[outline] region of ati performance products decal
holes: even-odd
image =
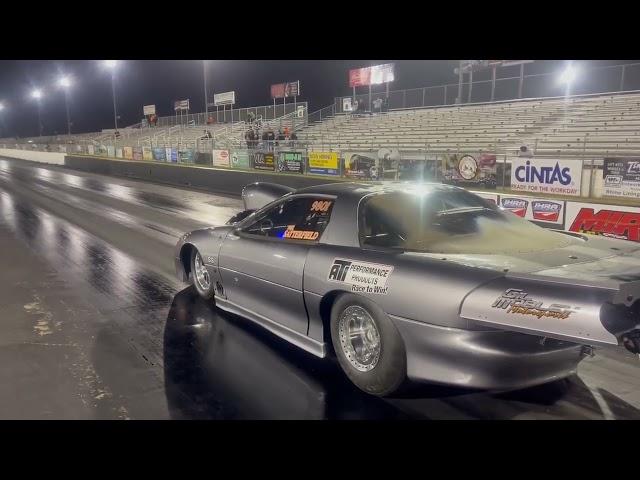
[[[347,284],[351,286],[351,291],[359,293],[384,294],[388,292],[387,280],[390,276],[394,268],[393,266],[364,262],[353,260],[336,258],[333,262],[328,277],[329,281],[337,282]]]
[[[295,230],[295,225],[289,225],[287,229],[283,232],[283,238],[291,239],[304,240],[315,240],[319,237],[319,232],[315,231],[299,230]]]
[[[505,197],[501,199],[502,207],[510,211],[516,215],[523,218],[525,217],[529,201],[519,198]]]
[[[493,308],[506,309],[506,313],[536,316],[537,318],[550,317],[560,319],[567,319],[571,314],[580,309],[579,307],[574,307],[558,304],[551,304],[547,307],[543,307],[543,302],[528,298],[528,294],[520,289],[509,288],[499,296],[492,305]]]
[[[532,211],[533,219],[536,220],[552,222],[558,222],[560,214],[562,208],[562,204],[554,202],[542,200],[533,200],[532,203]]]
[[[603,236],[618,239],[640,242],[640,213],[604,209],[597,212],[592,208],[581,208],[570,227],[569,231]]]

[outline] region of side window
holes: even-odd
[[[302,197],[300,198],[292,198],[278,204],[264,213],[248,226],[242,229],[243,233],[273,238],[308,241],[318,241],[329,222],[334,200],[330,199],[313,197]]]

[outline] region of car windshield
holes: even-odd
[[[359,212],[360,232],[362,245],[374,246],[435,253],[487,253],[529,252],[557,248],[570,244],[574,239],[543,228],[500,208],[493,202],[461,189],[435,189],[426,192],[412,191],[381,193],[367,198],[362,204]]]

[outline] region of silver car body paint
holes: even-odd
[[[600,308],[605,302],[618,301],[624,290],[624,302],[640,298],[640,249],[622,241],[576,236],[569,246],[546,252],[490,255],[414,253],[360,247],[358,230],[358,207],[363,198],[382,192],[403,190],[406,185],[395,182],[372,184],[345,183],[323,185],[301,189],[286,196],[311,195],[335,200],[330,220],[318,243],[287,242],[280,239],[257,239],[239,232],[261,212],[235,225],[194,231],[182,237],[176,248],[176,271],[183,282],[188,279],[183,248],[195,247],[199,250],[213,279],[217,282],[216,303],[221,309],[246,317],[312,354],[324,357],[328,352],[327,312],[325,302],[342,292],[352,292],[353,284],[329,278],[335,259],[393,267],[385,281],[384,294],[360,289],[357,293],[377,303],[395,324],[406,345],[408,376],[413,379],[483,388],[512,388],[529,386],[570,375],[583,357],[581,345],[619,344],[619,339],[605,328],[600,318]],[[271,197],[282,191],[269,185],[261,195],[259,184],[250,188],[254,201],[246,207],[273,207],[279,203]],[[515,312],[491,306],[510,290],[523,298]],[[438,185],[433,188],[456,188]]]

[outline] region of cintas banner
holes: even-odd
[[[558,160],[537,158],[533,159],[514,157],[512,161],[511,178],[511,190],[535,193],[580,196],[581,192],[582,166],[582,160],[564,159]]]

